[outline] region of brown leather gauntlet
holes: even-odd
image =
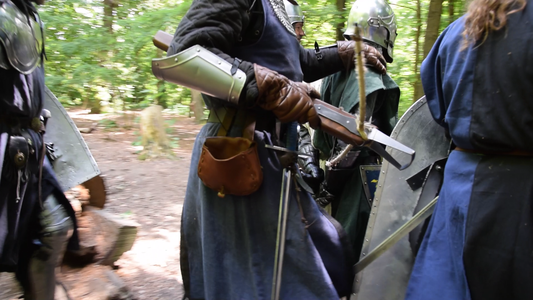
[[[364,59],[365,66],[375,69],[378,73],[385,74],[386,72],[386,62],[382,54],[378,50],[371,46],[365,43],[363,43],[362,55]],[[337,44],[338,48],[338,52],[341,59],[345,68],[350,69],[354,68],[355,58],[354,60],[355,50],[355,41],[338,41]]]
[[[254,64],[255,77],[259,94],[257,102],[261,108],[272,111],[281,122],[286,122],[297,121],[301,124],[308,122],[311,127],[315,128],[321,123],[313,105],[313,99],[320,96],[318,92],[305,83],[294,82],[282,75],[274,71],[256,64]]]

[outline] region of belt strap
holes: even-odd
[[[453,150],[470,153],[488,155],[501,155],[520,156],[533,157],[533,152],[531,151],[515,150],[507,152],[502,152],[482,151],[469,149],[459,148],[461,147],[457,147]]]
[[[252,140],[254,139],[254,134],[256,122],[255,116],[252,112],[241,109],[232,108],[228,107],[222,107],[211,110],[209,115],[208,122],[217,122],[222,123],[216,136],[227,136],[228,132],[233,125],[238,125],[243,127],[243,137]]]

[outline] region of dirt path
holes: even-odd
[[[138,147],[132,145],[138,138],[138,128],[134,121],[131,130],[98,127],[93,133],[83,135],[100,168],[108,190],[108,198],[104,209],[135,221],[140,224],[138,235],[132,249],[124,254],[116,263],[116,272],[127,284],[137,299],[164,299],[173,300],[180,299],[183,293],[182,282],[179,264],[180,221],[183,202],[188,175],[192,145],[201,126],[195,123],[193,118],[165,116],[172,128],[169,136],[176,141],[178,147],[174,148],[175,159],[165,158],[141,161],[137,157]],[[83,111],[71,114],[78,126],[83,127],[95,122],[94,116],[86,115]]]

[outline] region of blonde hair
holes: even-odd
[[[480,45],[484,42],[491,31],[496,31],[502,29],[507,24],[507,16],[522,10],[526,7],[527,0],[473,0],[470,4],[467,11],[465,19],[465,28],[462,35],[464,39],[463,49],[480,41]]]

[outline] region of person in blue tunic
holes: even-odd
[[[317,201],[324,206],[331,203],[331,215],[341,223],[346,232],[355,256],[359,257],[365,233],[370,212],[371,195],[366,195],[360,169],[361,165],[377,165],[381,164],[379,156],[366,147],[353,147],[347,155],[334,166],[327,167],[324,188],[317,197]],[[392,51],[397,33],[395,16],[389,4],[383,0],[359,0],[354,2],[349,14],[347,29],[344,34],[348,40],[355,32],[355,23],[359,24],[364,44],[373,46],[383,53],[388,63],[393,61],[393,55]],[[365,87],[367,107],[365,120],[369,121],[385,134],[389,135],[397,121],[397,116],[400,93],[399,87],[388,74],[382,74],[369,68],[365,73]],[[335,74],[324,79],[322,83],[321,93],[323,101],[344,109],[352,114],[359,113],[359,87],[356,73],[353,68]],[[347,146],[344,142],[320,130],[316,130],[314,136],[313,144],[320,150],[322,157],[328,160],[334,160]]]
[[[414,265],[406,294],[407,300],[456,299],[533,299],[533,293],[533,167],[533,103],[531,99],[533,92],[533,70],[531,65],[533,36],[530,25],[533,21],[533,8],[527,0],[473,0],[465,15],[447,27],[437,40],[421,68],[422,83],[431,112],[435,120],[448,131],[456,147],[449,156],[445,169],[444,179],[437,204]]]
[[[276,238],[285,152],[274,150],[291,145],[286,137],[295,121],[316,126],[319,120],[312,104],[319,94],[300,81],[310,82],[346,68],[353,68],[354,57],[353,42],[340,42],[333,47],[321,50],[320,56],[313,50],[305,50],[297,39],[281,0],[195,0],[179,25],[167,53],[173,66],[156,71],[177,79],[171,82],[194,81],[196,89],[203,91],[206,102],[211,111],[209,119],[198,135],[194,146],[182,217],[180,257],[186,299],[271,299],[276,247]],[[289,193],[289,206],[280,299],[337,299],[350,293],[353,278],[350,251],[342,237],[343,231],[339,224],[322,213],[310,195],[292,183]],[[256,144],[263,177],[262,184],[251,194],[238,196],[209,188],[199,176],[202,150],[206,142],[222,132],[231,137],[241,137],[249,119],[255,121],[253,140]],[[367,63],[385,72],[383,56],[370,46],[364,53]],[[198,80],[197,74],[209,76],[226,66],[222,61],[229,63],[231,71],[228,76],[209,80]],[[183,78],[182,66],[195,65],[192,72]],[[216,93],[214,86],[227,89],[228,93]],[[247,170],[234,169],[232,176]],[[205,54],[204,60],[195,59]],[[224,86],[225,79],[232,82]],[[181,55],[193,53],[186,58]]]

